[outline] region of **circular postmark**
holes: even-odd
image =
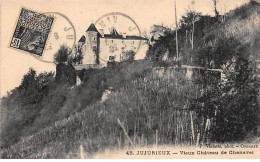
[[[141,37],[141,32],[139,27],[133,19],[129,16],[123,13],[117,12],[112,12],[102,16],[95,21],[95,25],[99,31],[101,35],[100,37],[99,58],[100,62],[105,63],[107,63],[109,59],[110,61],[111,55],[117,61],[121,61],[125,59],[125,54],[129,51],[133,51],[136,55],[141,45],[141,42],[144,38]]]
[[[70,52],[71,52],[76,42],[76,33],[75,28],[71,21],[70,21],[68,17],[61,13],[57,12],[45,12],[44,14],[48,16],[54,17],[54,22],[52,26],[50,34],[49,34],[47,42],[44,48],[43,54],[42,56],[32,55],[36,58],[41,61],[48,63],[54,63],[54,57],[55,53],[59,50],[59,48],[63,45],[67,46],[70,50]]]

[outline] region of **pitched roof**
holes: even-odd
[[[126,39],[141,40],[147,40],[149,39],[139,36],[126,36]]]
[[[118,38],[122,39],[124,37],[121,35],[114,35],[108,34],[104,34],[104,37],[107,38]]]
[[[111,34],[104,34],[104,38],[119,39],[123,39],[138,40],[146,40],[148,39],[138,36],[129,36],[123,37],[123,35],[120,35],[114,27],[113,27],[110,33]],[[102,38],[100,33],[99,33],[97,29],[93,23],[91,23],[91,24],[87,30],[88,31],[94,31],[98,32],[98,36]],[[86,39],[84,35],[80,38],[79,42],[85,42]]]
[[[86,39],[84,35],[83,35],[78,42],[85,42]]]
[[[98,31],[94,24],[92,22],[91,24],[87,30],[85,31],[94,31],[98,32]]]

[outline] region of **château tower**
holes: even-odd
[[[84,45],[83,50],[85,50],[84,54],[85,53],[89,55],[83,59],[83,64],[86,63],[99,64],[99,50],[98,52],[99,46],[99,37],[101,36],[100,34],[93,23],[92,23],[86,31],[85,39],[86,43]]]

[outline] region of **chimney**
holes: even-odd
[[[126,33],[123,33],[123,38],[126,38]]]
[[[99,29],[99,31],[102,37],[104,37],[104,29]]]

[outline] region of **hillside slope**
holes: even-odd
[[[259,34],[260,26],[259,27],[260,4],[254,1],[228,12],[228,13],[217,18],[192,11],[187,12],[182,18],[180,22],[178,31],[179,53],[182,64],[206,67],[207,68],[221,68],[223,61],[226,61],[226,58],[231,57],[230,53],[235,53],[241,51],[241,49],[235,49],[234,46],[240,47],[244,46],[244,57],[248,57],[245,59],[259,60],[260,54]],[[176,46],[175,31],[171,31],[170,33],[160,37],[149,50],[147,54],[148,57],[154,60],[163,60],[165,56],[169,57],[168,61],[162,61],[171,65],[176,59]],[[194,37],[192,37],[193,27],[192,22],[194,16],[196,19],[194,23]]]
[[[248,43],[249,43],[251,49],[251,53],[254,58],[256,59],[260,59],[260,3],[255,2],[251,2],[251,3],[242,6],[234,10],[227,13],[224,27],[227,36],[232,36],[242,40],[243,42]]]

